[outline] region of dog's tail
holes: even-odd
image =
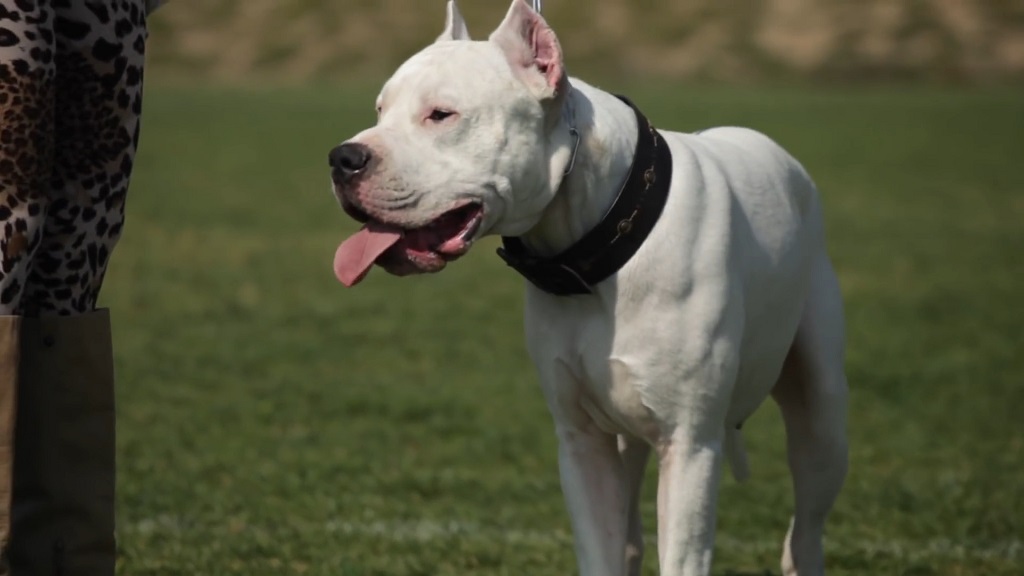
[[[731,427],[726,428],[725,437],[725,450],[727,459],[734,478],[738,482],[743,482],[750,476],[750,471],[746,451],[744,447],[742,435],[740,429]]]

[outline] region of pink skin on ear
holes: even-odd
[[[561,59],[561,53],[559,44],[552,29],[545,24],[538,15],[534,14],[535,25],[531,28],[531,43],[535,59],[535,64],[540,72],[544,75],[548,86],[557,90],[560,82],[564,75]]]
[[[529,74],[531,70],[536,70],[543,77],[545,86],[551,91],[550,97],[555,97],[562,92],[563,85],[566,81],[560,46],[555,34],[540,15],[533,11],[529,4],[522,0],[516,0],[505,20],[492,39],[501,45],[512,62],[517,65],[518,71]]]

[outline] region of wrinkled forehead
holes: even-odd
[[[430,45],[404,62],[385,84],[378,97],[377,104],[386,108],[392,106],[397,102],[408,98],[419,99],[441,98],[451,100],[470,94],[477,98],[485,98],[490,94],[509,91],[515,84],[508,63],[497,47],[488,42],[450,41]]]

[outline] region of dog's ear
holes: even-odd
[[[457,6],[455,0],[449,0],[447,4],[446,24],[443,33],[437,38],[437,42],[446,41],[463,40],[467,41],[471,39],[465,22]]]
[[[542,17],[524,0],[513,0],[511,7],[503,21],[488,39],[501,48],[514,71],[524,80],[526,84],[537,92],[541,99],[561,99],[567,90],[568,82],[564,67],[562,51],[558,40],[554,32]]]

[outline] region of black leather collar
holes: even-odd
[[[611,207],[599,223],[578,241],[563,252],[551,258],[543,258],[532,255],[519,237],[503,237],[503,247],[498,249],[498,255],[510,266],[539,288],[551,294],[563,296],[593,293],[593,286],[614,274],[634,255],[655,225],[666,203],[671,182],[672,164],[671,154],[663,138],[630,100],[622,96],[616,96],[633,109],[637,120],[638,138],[630,172]]]

